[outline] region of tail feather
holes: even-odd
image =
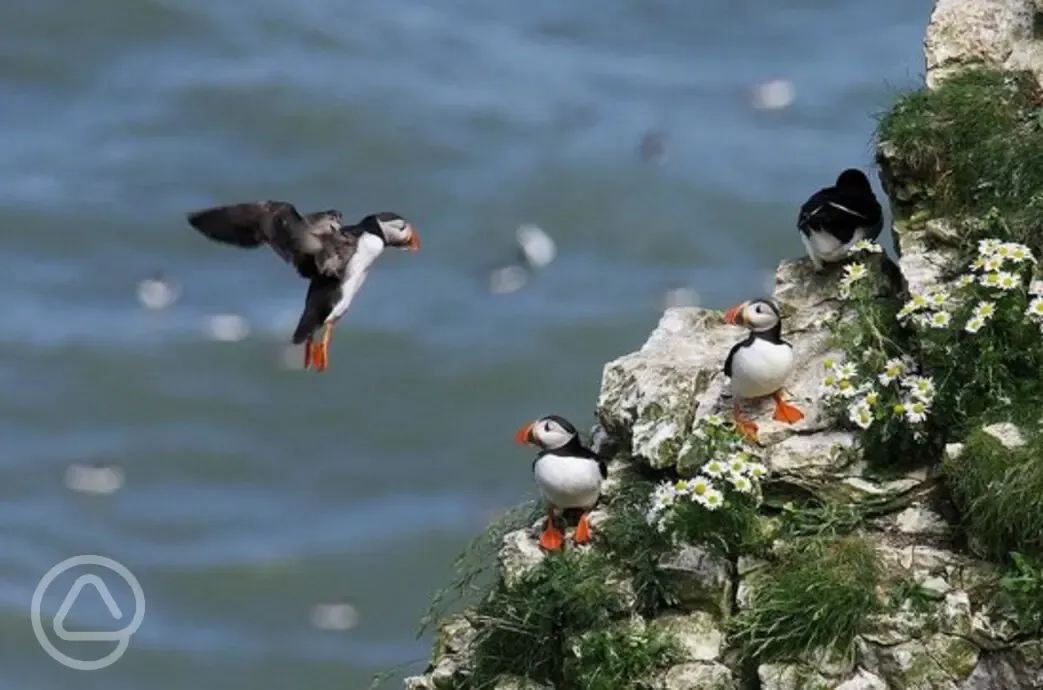
[[[211,240],[244,248],[256,248],[266,241],[261,229],[261,221],[255,204],[236,204],[206,209],[190,213],[187,217],[189,224]]]

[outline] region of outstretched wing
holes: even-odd
[[[242,247],[253,248],[267,242],[278,255],[304,275],[306,271],[300,267],[313,256],[322,252],[329,238],[337,232],[341,225],[341,214],[334,209],[302,216],[293,205],[287,202],[270,200],[268,201],[241,203],[210,208],[188,214],[188,222],[199,231],[212,240]]]
[[[343,280],[346,276],[347,267],[351,258],[357,251],[360,239],[363,232],[361,228],[352,227],[342,227],[330,233],[321,236],[320,246],[314,254],[305,260],[307,266],[318,275],[337,278]]]

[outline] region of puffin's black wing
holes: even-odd
[[[212,240],[219,242],[247,248],[257,247],[270,239],[270,227],[275,217],[280,216],[294,223],[302,223],[303,219],[291,203],[276,201],[264,201],[218,206],[189,213],[187,218],[190,225]]]
[[[608,478],[608,470],[607,465],[604,460],[598,459],[598,463],[600,474],[603,480]]]
[[[730,378],[732,377],[732,364],[734,356],[739,349],[749,343],[750,338],[748,338],[735,344],[729,352],[724,363],[723,373]]]
[[[875,228],[882,221],[882,210],[871,192],[867,195],[852,193],[832,186],[815,193],[801,208],[797,225],[799,230],[806,236],[815,231],[828,233],[842,243],[850,242],[859,228]]]

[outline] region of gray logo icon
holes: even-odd
[[[143,591],[136,577],[123,565],[111,559],[95,555],[82,555],[67,559],[57,564],[46,573],[37,586],[31,602],[31,620],[33,629],[38,641],[45,652],[64,666],[77,670],[98,670],[112,665],[126,652],[131,637],[141,625],[145,612],[145,600]],[[135,609],[131,620],[123,629],[116,631],[69,631],[65,629],[65,620],[79,595],[88,587],[93,588],[101,598],[109,613],[116,621],[122,621],[125,617],[102,578],[94,574],[85,574],[76,579],[54,617],[53,624],[55,635],[60,639],[69,641],[116,642],[116,648],[100,659],[89,662],[75,659],[59,651],[48,637],[43,627],[41,612],[43,595],[52,582],[61,574],[73,568],[84,566],[98,566],[114,573],[124,580],[133,592],[135,603]]]

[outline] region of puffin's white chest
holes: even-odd
[[[801,238],[808,253],[813,258],[823,262],[832,263],[840,261],[846,257],[850,249],[859,241],[866,237],[866,232],[864,228],[858,228],[854,233],[850,242],[843,243],[827,232],[812,230],[808,236],[800,233]]]
[[[536,461],[534,467],[534,476],[541,493],[548,502],[558,508],[590,508],[595,504],[599,496],[602,479],[598,464],[594,459],[557,455],[548,452]]]
[[[341,298],[334,306],[325,322],[337,321],[348,309],[352,301],[364,282],[372,265],[384,250],[385,244],[381,239],[372,234],[367,232],[360,237],[356,251],[349,261],[345,271],[345,278],[341,286]]]
[[[762,338],[754,338],[752,343],[737,350],[732,360],[731,373],[731,381],[733,393],[744,398],[753,398],[772,394],[782,388],[794,367],[795,361],[792,349],[789,345],[772,343]]]

